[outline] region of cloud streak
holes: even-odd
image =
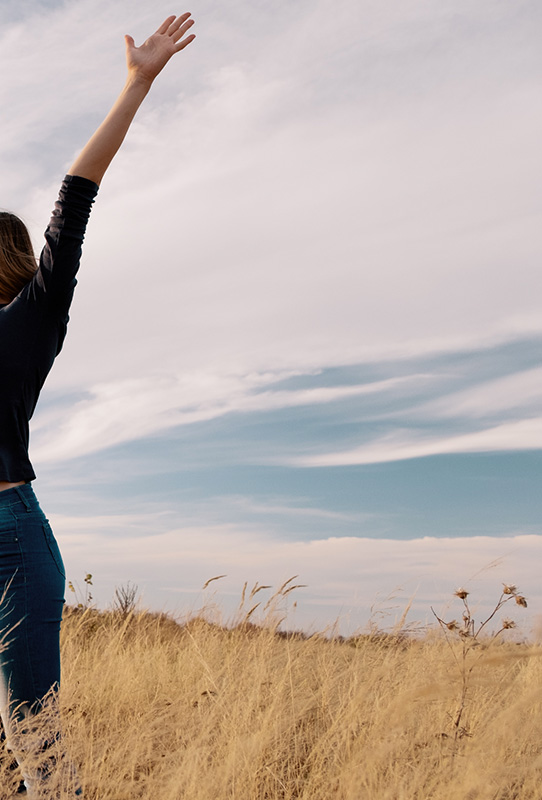
[[[33,451],[41,462],[79,457],[129,441],[140,439],[168,429],[215,419],[233,413],[271,412],[278,409],[316,406],[369,395],[390,393],[400,385],[419,381],[423,376],[398,377],[359,385],[324,387],[292,391],[266,389],[268,385],[290,377],[292,373],[281,372],[249,375],[186,374],[175,378],[161,376],[101,385],[92,390],[89,397],[74,403],[70,409],[54,406],[46,413],[40,416],[33,428]]]
[[[536,404],[542,393],[539,367],[510,371],[506,376],[492,377],[504,369],[491,350],[471,355],[463,353],[463,369],[450,368],[455,356],[392,362],[378,365],[379,379],[359,379],[360,370],[367,370],[369,365],[351,365],[330,382],[325,371],[302,372],[290,370],[244,373],[190,372],[173,377],[161,374],[148,378],[107,383],[95,387],[78,401],[52,403],[37,419],[33,429],[33,446],[38,459],[44,463],[76,458],[105,449],[198,424],[217,422],[225,432],[233,417],[255,420],[263,432],[280,414],[285,422],[300,408],[329,428],[327,421],[334,418],[340,438],[348,441],[348,446],[338,449],[331,438],[324,445],[298,438],[296,443],[284,444],[283,451],[259,452],[258,463],[281,463],[297,467],[344,466],[381,463],[446,454],[494,452],[542,449],[542,427]],[[479,368],[491,370],[486,380],[480,380]]]
[[[381,438],[355,449],[306,457],[291,460],[294,465],[307,467],[339,466],[383,463],[445,454],[493,452],[542,449],[542,417],[504,424],[472,433],[453,436],[426,437],[406,432],[391,433]]]
[[[536,367],[528,370],[520,370],[496,379],[479,382],[475,385],[457,392],[453,392],[440,399],[421,406],[418,410],[419,415],[428,415],[434,418],[457,418],[480,419],[514,413],[523,414],[530,410],[539,408],[542,400],[542,368]]]

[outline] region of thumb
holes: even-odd
[[[125,35],[124,37],[127,51],[128,50],[133,49],[135,46],[135,42],[133,38],[129,35]]]

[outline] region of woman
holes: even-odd
[[[49,714],[60,682],[59,633],[64,594],[65,578],[61,556],[48,523],[30,486],[35,475],[28,457],[28,428],[42,385],[63,344],[86,225],[101,179],[122,143],[136,112],[158,74],[174,54],[182,51],[196,36],[187,34],[193,23],[188,12],[178,17],[169,17],[139,49],[129,35],[125,37],[128,75],[126,83],[113,108],[73,164],[61,186],[59,198],[45,234],[46,241],[37,270],[29,235],[23,223],[12,214],[0,214],[0,577],[2,648],[0,655],[0,712],[8,743],[20,764],[28,797],[58,797],[59,776],[68,759],[55,760],[47,754],[58,750],[59,733],[57,717]],[[44,731],[42,721],[47,715],[54,720],[47,736],[32,734],[32,729]],[[81,789],[71,780],[72,796],[81,796]]]

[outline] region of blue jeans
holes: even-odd
[[[37,766],[41,755],[55,752],[58,761],[60,730],[58,715],[54,710],[60,679],[59,632],[64,601],[65,573],[59,549],[48,522],[40,507],[30,483],[0,492],[0,713],[9,746],[20,764],[29,796],[42,796],[45,786],[57,769],[55,765]],[[35,724],[41,718],[47,717],[47,731]],[[56,792],[46,796],[57,797]]]

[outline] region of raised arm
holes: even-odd
[[[194,40],[195,34],[185,35],[194,23],[189,12],[177,17],[168,17],[155,33],[146,40],[140,47],[136,47],[133,38],[129,36],[125,36],[128,76],[124,87],[108,115],[85,146],[70,168],[68,174],[80,176],[99,184],[105,172],[121,145],[137,111],[147,94],[154,80],[173,55],[181,51]]]

